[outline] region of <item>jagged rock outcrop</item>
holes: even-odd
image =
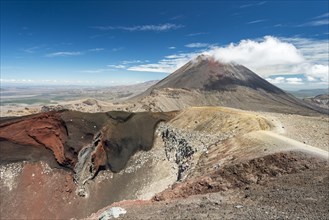
[[[40,112],[46,112],[55,111],[59,111],[66,110],[66,108],[64,106],[60,105],[56,105],[54,106],[42,106],[40,110]]]
[[[320,94],[322,95],[318,95],[314,97],[308,98],[306,98],[302,99],[306,102],[310,103],[310,104],[318,106],[322,108],[329,109],[329,94]]]
[[[197,131],[192,131],[181,129],[175,128],[171,126],[161,122],[157,129],[160,133],[165,146],[165,153],[168,160],[169,161],[177,165],[177,181],[181,181],[185,179],[193,170],[200,155],[207,153],[209,147],[222,141],[232,136],[231,132],[218,134],[217,135],[209,134]]]

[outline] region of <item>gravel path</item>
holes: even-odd
[[[315,117],[295,115],[291,114],[267,113],[261,113],[261,115],[267,118],[271,121],[275,123],[278,121],[281,123],[281,131],[278,132],[284,136],[288,137],[309,145],[320,148],[324,150],[329,151],[329,116],[323,115],[325,116],[315,116]]]

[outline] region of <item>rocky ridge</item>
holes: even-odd
[[[304,101],[314,105],[318,106],[322,108],[329,109],[329,94],[322,94],[311,98],[305,98],[303,99]]]
[[[215,134],[208,134],[204,132],[196,131],[190,131],[172,126],[164,123],[160,123],[157,129],[157,131],[160,135],[164,143],[164,148],[167,159],[174,164],[177,165],[177,181],[181,181],[185,179],[193,171],[198,160],[201,154],[208,153],[209,147],[222,141],[234,136],[234,132],[223,133],[214,135]]]

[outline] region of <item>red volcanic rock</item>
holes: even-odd
[[[23,118],[23,120],[11,120],[6,123],[3,123],[0,128],[0,138],[17,144],[38,147],[45,147],[49,149],[53,152],[56,159],[60,164],[72,163],[72,158],[66,158],[64,148],[64,144],[67,139],[66,131],[64,122],[61,119],[59,113],[49,112],[51,113],[45,113]]]
[[[107,162],[106,152],[103,145],[102,146],[102,142],[99,142],[98,146],[96,147],[94,152],[92,153],[91,157],[95,167],[95,170],[99,170],[100,165],[101,166],[105,166]]]

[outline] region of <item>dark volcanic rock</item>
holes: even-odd
[[[66,110],[64,106],[60,105],[55,105],[57,106],[42,106],[41,110],[39,111],[42,112],[46,112],[55,111],[59,111]]]
[[[11,142],[6,140],[2,140],[1,142],[0,140],[0,165],[1,165],[23,161],[29,161],[34,162],[41,161],[45,161],[52,167],[54,167],[59,168],[60,166],[57,162],[52,151],[43,147],[38,147],[30,145],[23,145],[16,143]]]
[[[117,172],[124,168],[126,162],[132,154],[139,150],[147,151],[150,150],[153,144],[153,136],[155,128],[158,122],[170,118],[163,113],[154,113],[152,114],[145,112],[134,114],[132,113],[122,121],[116,122],[120,119],[116,118],[115,124],[107,127],[102,131],[104,134],[102,140],[104,144],[104,149],[106,150],[108,157],[108,166],[112,171]]]
[[[151,149],[153,145],[154,132],[158,122],[167,120],[171,117],[171,113],[153,113],[143,112],[139,113],[117,112],[90,114],[74,112],[67,112],[62,116],[69,120],[68,127],[68,131],[74,131],[70,136],[76,137],[68,143],[69,148],[74,149],[75,140],[81,143],[77,146],[84,146],[79,150],[78,161],[75,167],[75,179],[80,185],[84,185],[86,181],[93,178],[96,174],[100,167],[104,167],[108,168],[113,172],[118,172],[122,170],[131,156],[136,152],[140,150],[147,151]],[[85,133],[88,140],[81,140],[79,131]],[[93,130],[98,131],[91,139]],[[101,127],[101,131],[96,129]],[[78,120],[76,114],[79,114]],[[82,144],[86,142],[88,144]]]
[[[154,131],[158,122],[167,120],[171,117],[171,113],[138,113],[118,112],[96,113],[84,113],[72,111],[64,111],[60,112],[48,112],[25,117],[6,119],[2,119],[0,123],[0,128],[1,164],[17,161],[36,161],[44,158],[54,162],[50,155],[49,150],[51,150],[56,160],[59,164],[72,169],[78,161],[78,155],[81,149],[91,146],[94,147],[90,153],[96,173],[100,166],[108,167],[114,172],[118,172],[123,169],[130,157],[138,150],[150,150],[153,144]]]

